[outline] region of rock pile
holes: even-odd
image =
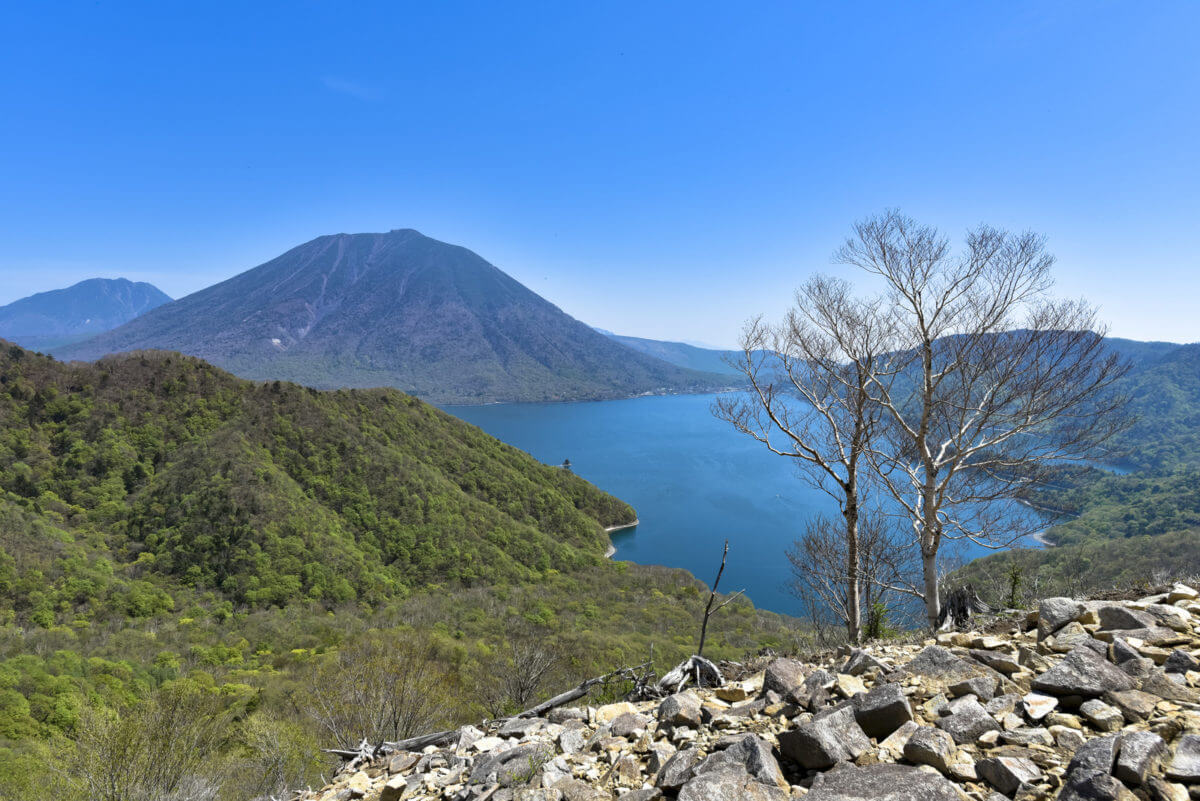
[[[935,801],[1032,799],[1188,801],[1200,798],[1200,593],[1178,584],[1166,593],[1130,602],[1047,599],[1036,612],[992,628],[998,633],[944,633],[920,645],[882,645],[845,651],[827,665],[778,658],[763,671],[714,690],[690,690],[660,701],[550,710],[544,718],[509,720],[493,732],[464,726],[450,746],[390,755],[299,799],[391,801],[648,801],[665,797],[686,801],[782,801],[803,796],[809,801]]]

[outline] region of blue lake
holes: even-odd
[[[678,395],[595,402],[446,407],[446,411],[527,452],[544,463],[559,464],[569,458],[576,473],[635,507],[641,522],[636,528],[612,534],[616,559],[685,568],[709,584],[713,580],[725,538],[730,542],[729,562],[720,589],[729,592],[744,588],[757,607],[798,615],[802,605],[785,589],[792,573],[784,551],[802,533],[805,520],[816,513],[838,514],[834,500],[800,479],[791,460],[769,453],[763,446],[712,416],[710,409],[715,395]],[[986,548],[972,546],[962,555],[969,559],[987,553]]]

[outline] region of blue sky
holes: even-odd
[[[794,287],[811,271],[839,272],[828,259],[855,219],[891,206],[957,234],[979,222],[1044,232],[1059,260],[1059,293],[1096,301],[1118,336],[1186,341],[1200,340],[1195,308],[1200,297],[1200,64],[1195,45],[1200,5],[1192,2],[547,3],[21,3],[6,7],[0,59],[0,303],[97,275],[149,280],[176,297],[243,271],[319,234],[410,228],[471,248],[583,321],[628,334],[729,344],[751,314],[781,314]]]

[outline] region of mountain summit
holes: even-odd
[[[34,349],[52,348],[81,340],[116,327],[158,306],[170,302],[171,298],[152,285],[144,282],[133,282],[123,278],[113,279],[96,278],[83,281],[67,288],[39,293],[16,301],[0,308],[0,337]]]
[[[112,352],[146,349],[171,349],[198,356],[246,378],[290,380],[319,388],[389,386],[438,402],[540,401],[616,397],[659,391],[698,390],[719,386],[719,377],[684,369],[635,351],[577,321],[471,251],[405,229],[376,234],[342,234],[319,237],[249,271],[160,308],[113,331],[56,352],[62,358],[93,359]]]

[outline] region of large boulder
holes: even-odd
[[[817,776],[808,794],[804,796],[805,801],[961,801],[963,795],[953,783],[940,776],[909,766],[889,764],[878,764],[862,767],[847,765]]]
[[[747,735],[742,737],[732,745],[707,757],[696,769],[696,775],[714,771],[733,770],[746,773],[759,782],[786,789],[790,786],[784,777],[768,743],[756,735]]]
[[[1006,796],[1014,796],[1023,785],[1034,784],[1042,778],[1042,772],[1030,759],[1022,757],[1002,757],[981,759],[974,764],[978,775]]]
[[[654,781],[654,785],[667,792],[676,792],[694,776],[696,767],[700,761],[700,752],[695,748],[687,748],[672,755],[658,772]]]
[[[761,783],[745,772],[729,768],[697,774],[679,790],[678,801],[788,801],[791,793],[774,785]]]
[[[855,718],[861,728],[868,736],[882,740],[914,717],[912,709],[900,686],[896,684],[882,684],[863,694],[855,696],[851,701],[855,711]]]
[[[980,670],[941,646],[932,645],[925,648],[904,667],[911,674],[946,681],[956,681],[980,674]]]
[[[1053,634],[1067,624],[1076,620],[1083,615],[1086,609],[1083,603],[1070,598],[1056,597],[1041,601],[1038,612],[1038,639],[1041,640]]]
[[[1150,613],[1116,604],[1101,604],[1095,611],[1099,619],[1101,631],[1112,631],[1154,628],[1157,624],[1157,619]]]
[[[1200,783],[1200,734],[1185,734],[1177,739],[1174,755],[1167,767],[1166,774],[1167,778],[1173,780],[1191,784]]]
[[[1126,784],[1135,786],[1143,784],[1150,773],[1157,771],[1163,759],[1168,754],[1168,749],[1163,739],[1155,733],[1146,731],[1133,731],[1122,735],[1118,757],[1113,772],[1116,777]]]
[[[960,745],[974,743],[986,732],[1000,730],[1000,725],[987,711],[983,706],[973,699],[965,697],[955,702],[955,711],[951,714],[941,718],[936,722],[937,726],[951,736],[954,741]]]
[[[795,700],[794,694],[802,687],[805,677],[803,663],[798,660],[785,658],[781,658],[773,661],[768,665],[764,674],[763,685],[763,692],[776,692],[781,698]]]
[[[555,757],[555,749],[547,743],[530,743],[495,753],[491,753],[481,756],[473,767],[469,776],[469,784],[481,784],[495,782],[504,787],[527,784],[532,780],[543,765]]]
[[[690,693],[680,693],[668,697],[660,704],[657,714],[659,725],[664,731],[670,731],[677,727],[683,727],[694,728],[699,727],[702,721],[701,707],[697,698]]]
[[[1111,775],[1118,756],[1121,736],[1114,734],[1089,740],[1077,749],[1067,768],[1064,778],[1064,789],[1059,798],[1084,800],[1089,799],[1120,798],[1122,790],[1127,793],[1127,788]]]
[[[1200,693],[1193,689],[1173,681],[1167,674],[1160,670],[1153,670],[1143,680],[1141,686],[1142,691],[1168,701],[1191,704],[1200,703]]]
[[[870,741],[856,721],[853,709],[848,706],[837,710],[821,718],[813,720],[778,735],[779,748],[782,754],[810,770],[825,770],[840,762],[853,760],[871,747]]]
[[[887,666],[879,660],[867,652],[857,648],[852,650],[851,654],[838,672],[846,675],[859,676],[870,671],[887,672]]]
[[[945,732],[932,727],[922,726],[912,733],[903,747],[903,757],[914,764],[931,766],[942,772],[948,772],[954,760],[956,745],[952,737]]]
[[[1033,688],[1042,692],[1058,696],[1073,696],[1098,697],[1107,692],[1134,689],[1135,683],[1131,677],[1088,647],[1078,647],[1065,656],[1057,665],[1035,678]]]

